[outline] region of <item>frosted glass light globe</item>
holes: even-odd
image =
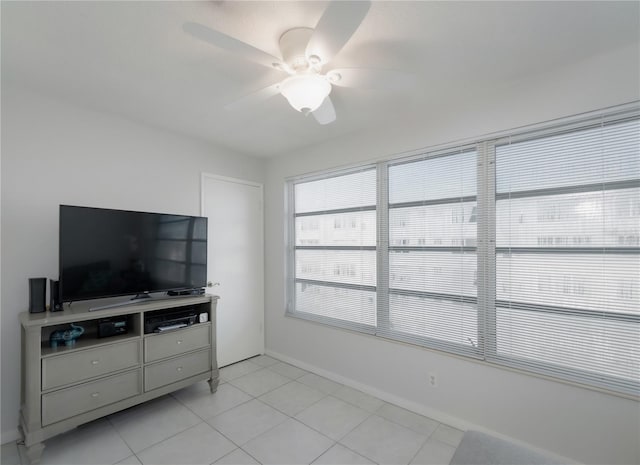
[[[280,92],[288,101],[292,107],[301,112],[306,113],[312,112],[318,108],[329,94],[331,90],[331,85],[324,76],[313,74],[302,74],[300,75],[294,75],[289,77],[282,82],[280,86]]]

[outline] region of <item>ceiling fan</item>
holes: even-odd
[[[331,1],[314,29],[303,27],[290,29],[283,33],[279,40],[279,47],[283,58],[279,58],[232,37],[197,23],[188,22],[183,25],[183,30],[196,38],[267,67],[289,74],[282,81],[252,93],[230,104],[228,108],[243,106],[269,98],[281,93],[295,110],[307,115],[311,112],[320,124],[329,124],[336,119],[335,109],[329,96],[333,86],[348,87],[358,87],[374,89],[397,88],[407,84],[409,75],[398,71],[379,69],[355,68],[333,69],[323,73],[323,68],[341,50],[364,19],[371,5],[371,1]]]

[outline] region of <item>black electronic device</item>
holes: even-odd
[[[127,316],[118,316],[116,317],[105,318],[97,320],[97,337],[100,338],[115,336],[128,333],[129,324]]]
[[[194,289],[190,289],[171,291],[169,291],[166,293],[170,296],[177,296],[204,295],[205,293],[205,289],[203,288],[195,288]]]
[[[189,326],[199,322],[199,311],[194,307],[189,307],[185,309],[160,310],[145,313],[144,322],[144,330],[145,334],[164,331],[166,329],[174,329],[181,327]]]
[[[60,301],[65,302],[126,295],[146,296],[150,293],[199,288],[206,286],[207,252],[207,218],[201,217],[60,205],[59,255]]]
[[[63,307],[62,303],[60,299],[59,290],[59,281],[54,280],[50,279],[49,281],[50,287],[50,300],[49,310],[52,312],[58,311],[62,311]]]
[[[46,278],[29,278],[29,312],[34,313],[46,312]]]

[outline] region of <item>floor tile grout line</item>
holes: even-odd
[[[303,411],[307,409],[321,401],[323,399],[329,396],[329,395],[305,385],[302,385],[317,392],[324,395],[323,396],[323,397],[313,402],[308,406],[304,407],[300,412],[298,412],[292,416],[291,414],[280,409],[276,406],[270,404],[259,398],[255,398],[259,400],[272,408],[273,408],[282,413],[292,418],[296,418],[294,416],[299,414]],[[269,393],[264,393],[266,394],[260,395],[263,396]],[[284,385],[280,387],[284,387],[286,385]],[[286,383],[289,384],[291,383]],[[298,383],[301,384],[303,383]]]
[[[242,446],[241,445],[237,443],[231,438],[217,428],[206,421],[204,422],[207,424],[226,439],[236,446],[236,448],[240,448]],[[221,457],[220,458],[216,460],[216,461],[220,459]],[[234,451],[229,452],[230,453]]]
[[[268,366],[262,367],[264,369],[268,369],[273,373],[289,378],[290,381],[284,384],[257,396],[247,393],[255,399],[282,413],[288,417],[317,432],[332,441],[334,441],[333,445],[323,452],[310,463],[314,462],[331,448],[338,444],[367,459],[374,463],[378,463],[369,457],[365,456],[360,453],[349,448],[347,446],[340,442],[362,424],[374,415],[378,417],[416,434],[422,435],[424,434],[398,422],[378,414],[379,410],[383,408],[387,404],[406,411],[411,414],[427,419],[436,423],[435,427],[425,438],[408,463],[410,464],[412,460],[414,460],[417,455],[431,438],[434,433],[442,423],[420,414],[415,413],[389,402],[383,400],[346,385],[336,382],[312,372],[308,372],[294,379],[280,373],[271,369],[271,366],[278,364],[274,363]],[[329,437],[324,433],[298,419],[295,417],[328,397],[331,397],[341,401],[367,412],[367,416],[339,439],[337,440]],[[260,397],[292,383],[292,382],[296,382],[325,395],[319,399],[292,416],[288,413],[281,410],[263,401]],[[348,388],[354,391],[382,402],[382,404],[372,411],[364,408],[352,401],[337,396],[334,394],[344,387]],[[320,378],[325,379],[341,386],[334,391],[328,392],[322,391],[316,388],[298,380],[307,374],[312,374]],[[282,422],[264,431],[261,435],[281,424]],[[235,387],[242,390],[239,386],[235,386],[231,381],[230,383]],[[257,370],[246,374],[250,374],[261,370]],[[442,441],[438,441],[448,445],[450,445]],[[255,438],[251,439],[244,444],[249,442]],[[295,367],[295,365],[290,365],[299,369],[299,367]],[[452,446],[456,450],[456,446]],[[249,453],[243,449],[241,449],[245,452]]]
[[[226,438],[230,440],[231,442],[239,448],[241,448],[248,443],[260,436],[280,425],[286,421],[288,420],[286,419],[268,428],[257,435],[244,442],[244,444],[239,444],[225,434],[217,428],[206,421],[207,424]],[[274,408],[256,398],[255,398],[251,400],[255,400],[258,401],[271,408]],[[283,413],[286,416],[290,417],[282,412],[278,411],[279,413]],[[211,419],[215,418],[216,417],[211,417]],[[230,411],[229,409],[227,412]],[[238,407],[240,406],[239,404]]]
[[[369,418],[374,414],[366,410],[359,408],[368,414],[362,421],[361,421],[338,439],[329,438],[337,443],[346,437]],[[334,397],[328,394],[321,399],[309,406],[304,409],[296,415],[299,415],[305,411],[328,397],[333,397],[334,399],[341,400]],[[305,423],[301,420],[295,417],[292,417],[306,426],[326,436],[326,434],[318,430],[312,426]]]
[[[315,391],[322,393],[320,394],[325,394],[322,397],[317,400],[301,410],[301,411],[292,416],[294,418],[301,413],[317,404],[328,397],[330,397],[330,394],[326,394],[320,391],[316,391],[318,390]]]
[[[308,463],[310,464],[313,464],[319,458],[329,450],[337,444],[337,441],[331,439],[332,443],[333,442],[328,448],[324,450],[312,460]]]
[[[316,460],[323,454],[337,443],[334,439],[330,438],[323,433],[312,428],[295,418],[288,415],[287,414],[288,418],[266,430],[255,437],[251,439],[244,444],[245,445],[279,426],[289,420],[293,420],[310,429],[311,429],[326,438],[330,440],[332,443],[328,448],[321,453],[310,462],[308,463],[312,463]],[[259,463],[261,463],[258,459],[245,450],[243,446],[239,446],[242,450],[253,458]]]
[[[141,463],[142,463],[136,454],[128,443],[117,428],[111,419],[112,415],[108,415],[106,418],[107,421],[111,426],[118,436],[129,449],[131,451],[131,455],[127,456],[129,457],[132,455],[136,457],[137,460]],[[123,459],[119,460],[121,461],[125,459]],[[115,462],[116,464],[119,462]],[[126,459],[127,457],[124,458]]]
[[[418,448],[411,458],[408,462],[408,464],[411,464],[413,461],[422,450],[430,439],[433,433],[432,431],[431,435],[430,433]]]
[[[390,402],[385,401],[377,397],[351,387],[344,384],[338,383],[320,375],[318,375],[312,372],[307,372],[337,384],[338,384],[342,387],[346,387],[367,396],[382,402],[382,404],[373,411],[366,409],[359,405],[353,402],[335,395],[337,391],[327,393],[325,397],[330,396],[366,411],[372,414],[376,414],[387,404],[407,412],[413,415],[432,421],[437,424],[433,431],[428,436],[430,437],[440,425],[452,427],[429,417],[412,411]],[[424,434],[394,420],[380,415],[378,416],[397,425],[408,429],[418,434]],[[310,388],[315,389],[313,387],[300,382]]]
[[[334,396],[333,397],[343,401],[353,406],[357,407],[370,413],[376,413],[379,409],[381,406],[376,409],[373,411],[367,409],[355,403],[350,401],[334,395],[336,393],[334,393],[330,395]]]
[[[161,440],[150,445],[139,451],[134,453],[138,459],[142,464],[142,462],[137,455],[141,453],[168,440],[173,438],[178,435],[183,433],[204,423],[207,424],[206,421],[200,419],[200,422],[197,423],[171,435]]]
[[[226,412],[234,408],[244,404],[256,398],[251,395],[247,393],[234,385],[228,383],[236,389],[240,390],[242,393],[247,395],[251,397],[251,399],[246,400],[234,405],[219,412],[207,418],[202,417],[201,415],[184,402],[179,399],[173,395],[173,393],[169,394],[173,397],[182,405],[204,421],[206,422],[210,419],[218,415]],[[215,393],[209,393],[212,395],[217,393],[217,389]]]
[[[366,456],[362,453],[355,450],[339,441],[335,443],[358,455],[372,462],[373,464],[377,465],[380,463],[375,460],[367,456]],[[347,436],[345,434],[345,436],[343,438]]]
[[[319,390],[327,394],[328,395],[334,394],[336,392],[341,388],[347,386],[345,385],[337,382],[325,377],[312,372],[307,372],[307,374],[302,376],[297,379],[301,379],[307,375],[312,375],[316,377],[323,379],[321,380],[326,380],[334,384],[338,384],[336,385],[340,386],[333,391],[328,392],[317,388],[311,385],[301,381],[298,381],[298,382],[314,389]]]
[[[220,411],[210,417],[204,418],[199,415],[194,411],[190,409],[191,411],[204,421],[207,422],[217,416],[227,412],[235,408],[245,404],[255,399],[253,396],[251,399],[248,399],[241,402],[230,407]]]
[[[219,458],[214,462],[213,462],[209,465],[214,465],[221,460],[226,457],[238,450],[240,450],[244,453],[248,455],[253,459],[259,464],[261,464],[262,463],[258,460],[248,452],[244,450],[241,446],[238,446],[237,448],[231,451],[223,456]]]
[[[338,443],[338,441],[334,439],[329,437],[324,433],[320,431],[319,431],[312,427],[306,424],[294,417],[289,417],[293,420],[299,423],[303,426],[308,428],[311,429],[327,439],[333,443],[326,449],[311,461],[308,463],[312,463],[336,444]]]
[[[281,361],[272,357],[270,357],[274,362],[267,365],[263,365],[260,363],[254,361],[254,362],[251,363],[254,363],[264,368],[268,368],[279,363],[285,363]],[[265,357],[269,357],[270,356],[264,355]],[[261,357],[259,356],[255,357],[252,358],[254,358]],[[251,359],[250,359],[248,360],[253,360]]]
[[[295,417],[309,408],[330,396],[335,399],[342,401],[358,408],[368,413],[368,416],[365,418],[339,439],[335,440],[333,438],[329,438],[344,447],[358,454],[375,463],[377,463],[372,459],[347,447],[347,446],[340,442],[355,430],[359,426],[374,415],[382,419],[390,422],[400,427],[419,435],[425,434],[394,420],[377,414],[386,404],[387,404],[408,412],[409,413],[426,419],[432,421],[436,424],[435,428],[427,435],[408,463],[409,465],[411,463],[426,444],[431,438],[440,425],[448,426],[431,418],[411,411],[363,392],[359,390],[343,384],[337,383],[334,381],[328,380],[340,385],[341,387],[332,392],[326,393],[324,397],[306,407],[302,411],[291,417],[317,432],[327,437],[325,434]],[[346,399],[336,396],[335,393],[342,387],[346,387],[354,391],[382,402],[382,404],[373,411],[368,410],[357,404]],[[454,446],[443,441],[438,442],[449,445],[457,449],[457,446]],[[301,382],[299,383],[313,389],[318,390]],[[319,375],[315,375],[324,379],[329,379]],[[308,373],[315,374],[313,372]],[[288,413],[282,412],[288,415]],[[318,456],[314,461],[317,460]]]
[[[280,362],[275,364],[269,367],[272,371],[288,378],[295,380],[304,376],[310,372],[307,371],[295,366],[282,361],[278,361]],[[277,371],[272,368],[274,366],[280,364],[280,363],[285,365],[290,366],[303,372],[303,374],[296,376],[298,377],[291,378],[291,376],[287,375],[284,374]]]
[[[234,445],[236,448],[231,451],[223,456],[218,458],[213,462],[211,462],[211,465],[218,461],[225,456],[228,455],[237,449],[243,448],[237,443],[227,436],[221,431],[216,428],[205,420],[204,420],[186,429],[164,439],[138,452],[141,453],[152,447],[156,446],[166,441],[171,439],[176,436],[183,433],[204,423],[207,425]],[[139,462],[144,465],[143,461],[138,456],[135,452],[134,454]]]
[[[341,400],[334,397],[329,394],[326,394],[320,391],[314,390],[324,395],[319,399],[306,407],[299,412],[292,416],[292,415],[279,409],[275,406],[269,404],[263,400],[258,397],[254,397],[253,401],[255,400],[281,413],[287,417],[287,419],[291,419],[298,422],[304,426],[309,428],[325,437],[334,443],[329,449],[334,446],[333,445],[338,444],[339,439],[337,440],[332,438],[328,436],[323,432],[318,430],[312,426],[305,423],[301,420],[295,417],[296,416],[320,402],[320,401],[329,397],[333,397],[334,399]],[[279,426],[287,420],[283,420],[283,421],[269,428],[262,432],[258,435],[252,438],[247,441],[242,445],[240,445],[235,442],[230,438],[227,438],[230,440],[240,448],[241,448],[249,442]],[[350,430],[341,437],[343,438],[356,428],[363,422],[370,417],[370,416],[374,414],[366,410],[359,408],[368,414],[363,420],[356,425]],[[212,425],[209,426],[213,427],[217,431],[224,435],[224,433],[216,428]],[[238,407],[243,404],[233,407],[225,412],[228,412],[234,408]],[[324,452],[314,459],[314,462],[319,457],[327,451],[325,450]],[[285,385],[291,383],[287,383],[279,387],[284,387]],[[314,389],[310,387],[305,385],[303,386],[309,387],[310,389]],[[215,416],[210,418],[213,419]],[[294,382],[295,380],[290,381]],[[260,396],[267,394],[266,393]],[[342,401],[346,403],[346,401]]]
[[[252,400],[255,400],[271,408],[284,415],[289,419],[295,420],[300,423],[304,426],[314,430],[328,439],[334,443],[330,448],[339,442],[329,437],[325,434],[306,424],[294,416],[301,413],[305,410],[316,404],[327,397],[331,395],[300,382],[297,381],[297,379],[288,379],[290,380],[286,383],[262,394],[256,397],[251,394],[244,391],[239,387],[234,385],[235,387],[248,395],[252,396]],[[261,397],[269,393],[281,388],[295,382],[324,395],[322,397],[308,406],[303,409],[299,412],[292,416],[292,415],[279,409],[275,406],[269,404],[260,398]],[[288,420],[283,420],[283,421],[271,427],[245,442],[243,445],[239,445],[229,438],[228,439],[230,440],[245,452],[257,461],[255,457],[251,456],[247,451],[243,449],[243,446],[260,436],[275,428],[283,423]],[[227,412],[248,402],[247,401],[242,404],[240,404],[224,411]],[[224,434],[212,425],[209,425],[214,429],[224,435]],[[210,418],[212,419],[220,414],[216,414],[216,415]],[[208,423],[207,419],[204,421]],[[368,412],[370,417],[371,413]],[[264,367],[268,369],[270,367]],[[303,375],[297,378],[305,376]],[[327,450],[322,453],[321,456]],[[317,460],[318,456],[314,461]],[[250,372],[246,374],[251,374]],[[225,412],[220,412],[221,414]],[[363,421],[367,420],[365,418]],[[273,372],[277,374],[277,372]],[[286,375],[280,375],[285,376]]]
[[[281,385],[275,387],[267,391],[256,396],[244,390],[239,386],[235,385],[232,381],[227,382],[232,385],[246,394],[256,398],[266,394],[279,388],[294,381],[285,376],[269,370],[271,372],[279,375],[280,376],[287,378],[287,382]],[[254,373],[256,372],[251,372],[253,373],[247,373],[247,375],[249,375]],[[264,370],[268,370],[268,368],[263,368]],[[258,370],[256,371],[260,371],[262,370]]]
[[[260,460],[242,447],[240,447],[241,450],[255,460],[258,464],[262,465],[262,461],[261,463]]]
[[[384,404],[373,413],[378,416],[397,425],[405,428],[418,434],[425,434],[390,418],[378,414],[379,410],[384,406]],[[440,425],[444,425],[438,421],[426,416],[415,413],[405,409],[404,410],[415,415],[420,416],[436,423],[435,428],[427,435],[429,439]],[[385,402],[387,404],[401,409],[403,408],[390,403]]]
[[[433,434],[442,423],[420,414],[415,413],[396,405],[365,393],[356,389],[342,384],[341,387],[347,387],[357,392],[382,402],[382,404],[373,411],[368,410],[357,404],[346,399],[334,395],[340,388],[333,392],[325,394],[325,396],[307,407],[291,418],[295,419],[301,423],[335,442],[330,448],[326,450],[312,461],[313,464],[319,457],[336,444],[338,444],[376,464],[377,462],[371,458],[351,449],[341,442],[345,438],[366,421],[374,415],[382,419],[390,422],[415,434],[422,435],[424,434],[398,422],[380,415],[378,415],[379,410],[383,408],[386,403],[400,409],[405,410],[409,413],[432,421],[437,424],[431,433],[427,434],[422,442],[407,464],[411,463],[430,439]],[[337,440],[329,437],[323,432],[318,430],[312,426],[295,417],[328,397],[331,397],[358,408],[368,413],[365,418]],[[305,384],[308,387],[313,388]]]
[[[271,405],[263,400],[259,398],[255,398],[255,400],[259,401],[265,405],[290,418],[294,418],[295,420],[295,415],[293,416],[290,414],[284,411],[279,409],[278,407]],[[304,411],[304,410],[309,407],[305,407],[302,411]],[[313,406],[314,404],[320,401],[312,403]]]
[[[176,399],[175,399],[180,405],[187,409],[191,413],[195,415],[200,421],[193,425],[187,427],[163,439],[148,446],[141,450],[136,453],[131,447],[124,437],[120,433],[115,425],[111,420],[111,415],[107,416],[107,419],[132,452],[137,458],[137,454],[147,449],[160,443],[194,427],[206,421],[201,418],[194,412]],[[166,394],[165,396],[161,396],[155,399],[160,399],[163,397],[167,397],[171,394]],[[145,405],[144,403],[131,407],[132,408]]]
[[[345,435],[339,440],[337,442],[344,447],[359,455],[364,457],[374,463],[379,463],[372,458],[363,454],[363,453],[352,449],[342,442],[345,438],[366,421],[372,417],[375,416],[381,419],[389,421],[385,418],[378,415],[374,412],[375,413],[370,413],[368,417],[366,418],[349,432]],[[416,454],[421,450],[424,445],[431,435],[428,435],[427,437],[416,451]],[[416,432],[396,423],[393,424],[404,428],[416,434],[421,434]],[[408,465],[415,457],[415,453],[412,459],[406,464]]]
[[[307,427],[317,432],[331,440],[337,443],[349,434],[356,428],[370,417],[367,417],[364,419],[345,434],[339,439],[334,439],[330,437],[325,433],[312,426],[305,423],[301,420],[297,418],[293,417],[292,418]]]
[[[259,369],[264,368],[263,367],[256,363],[251,361],[250,359],[245,359],[245,360],[237,362],[219,369],[219,378],[224,379],[226,383],[227,382],[234,379],[241,377],[259,370]],[[243,373],[230,379],[223,376],[222,371],[228,367],[232,367],[233,366],[241,363],[245,363],[246,362],[251,362],[249,363],[258,367],[254,370]]]

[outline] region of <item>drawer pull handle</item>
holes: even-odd
[[[99,397],[99,392],[95,392],[91,394],[92,399],[93,398],[95,398]]]
[[[181,345],[183,341],[182,340],[178,340],[177,342],[178,346],[180,343]]]
[[[183,370],[183,367],[177,367],[177,371],[180,372]]]
[[[92,366],[93,364],[94,366],[99,364],[99,360],[92,360],[91,362]]]

